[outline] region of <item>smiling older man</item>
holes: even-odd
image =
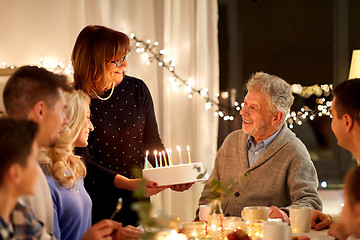
[[[270,218],[280,218],[288,222],[287,212],[290,206],[308,206],[314,209],[322,210],[322,204],[317,192],[318,180],[316,171],[305,146],[285,124],[285,119],[290,110],[294,98],[291,92],[291,86],[283,80],[274,75],[258,72],[252,76],[246,86],[248,91],[244,101],[244,105],[240,112],[243,118],[242,129],[234,131],[228,135],[218,152],[210,180],[205,186],[203,193],[198,204],[208,204],[207,193],[211,179],[220,180],[226,187],[234,180],[236,185],[231,196],[225,196],[222,206],[225,215],[232,216],[240,216],[243,208],[247,206],[271,206]]]

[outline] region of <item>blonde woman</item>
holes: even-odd
[[[86,168],[81,158],[73,153],[74,147],[86,147],[89,134],[94,128],[90,119],[90,99],[86,93],[81,90],[78,90],[71,93],[66,93],[67,106],[65,113],[69,121],[68,125],[65,125],[61,130],[59,140],[55,147],[51,147],[44,150],[41,156],[42,168],[46,176],[52,195],[54,210],[54,234],[58,239],[67,240],[75,240],[83,238],[89,239],[89,233],[98,232],[92,236],[105,237],[113,237],[120,238],[121,224],[108,220],[102,221],[96,224],[91,229],[91,218],[92,202],[89,195],[84,187],[83,179],[86,175]],[[88,229],[90,230],[84,235]]]
[[[84,187],[83,179],[86,175],[86,168],[80,157],[73,154],[73,148],[78,144],[81,146],[86,146],[89,132],[93,130],[93,126],[90,120],[89,99],[87,95],[81,91],[77,91],[65,95],[67,102],[67,106],[65,113],[69,120],[68,125],[64,125],[61,130],[59,140],[55,147],[48,148],[42,153],[41,162],[45,162],[48,164],[41,164],[46,176],[52,195],[54,210],[54,234],[59,239],[81,239],[81,237],[91,225],[91,216],[92,202],[87,192]]]

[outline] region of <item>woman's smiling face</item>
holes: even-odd
[[[127,66],[127,60],[125,56],[129,55],[128,54],[127,52],[124,56],[121,56],[113,60],[109,61],[106,65],[106,75],[108,82],[108,84],[105,90],[107,90],[111,88],[113,83],[116,85],[120,84],[124,77]],[[115,62],[117,62],[120,59],[117,65]],[[121,60],[123,58],[124,58],[122,61]]]
[[[90,119],[90,109],[89,104],[86,108],[86,118],[82,128],[78,136],[73,145],[75,147],[86,147],[88,144],[88,139],[90,132],[94,130],[94,127]]]

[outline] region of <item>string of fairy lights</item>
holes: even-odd
[[[159,49],[159,42],[153,42],[149,39],[145,41],[137,38],[134,33],[130,33],[130,37],[135,43],[135,51],[140,54],[146,65],[150,65],[151,63],[155,63],[159,66],[167,70],[170,75],[168,79],[174,88],[178,88],[183,87],[185,93],[188,99],[192,99],[194,95],[198,95],[203,98],[205,102],[204,106],[206,110],[214,109],[214,116],[218,117],[226,121],[233,121],[237,115],[238,116],[243,104],[235,101],[229,106],[220,103],[220,99],[226,100],[229,96],[229,92],[216,93],[214,97],[210,96],[208,88],[194,88],[195,82],[193,78],[185,79],[180,76],[176,71],[174,60],[172,57],[168,57],[166,49]],[[333,101],[326,99],[331,95],[332,85],[328,84],[320,85],[316,84],[311,86],[303,86],[299,84],[292,84],[292,91],[294,94],[304,98],[309,98],[315,95],[316,97],[316,103],[314,109],[312,109],[304,105],[298,111],[293,110],[285,117],[290,129],[297,125],[301,126],[306,119],[313,120],[317,117],[327,116],[331,118],[330,110],[332,102]],[[57,73],[61,73],[69,75],[73,73],[73,69],[71,64],[67,65],[61,63],[56,63],[47,59],[39,58],[39,66],[47,68],[47,69]],[[6,62],[3,62],[2,69],[14,70],[17,66],[11,65],[9,66]]]
[[[205,109],[208,110],[214,108],[214,115],[219,117],[226,121],[231,121],[235,119],[236,114],[238,114],[243,105],[236,101],[230,107],[220,104],[220,97],[225,98],[229,98],[229,93],[225,92],[215,95],[216,99],[209,96],[209,91],[206,87],[198,89],[194,87],[194,78],[185,79],[179,76],[176,71],[173,58],[167,56],[167,51],[164,49],[158,50],[159,42],[153,42],[149,39],[145,41],[137,38],[134,33],[131,33],[129,37],[135,41],[136,52],[142,55],[142,58],[148,66],[154,61],[158,66],[167,70],[170,74],[169,81],[176,88],[183,87],[185,94],[187,94],[188,99],[192,99],[194,95],[198,95],[205,100]],[[293,93],[305,98],[308,98],[314,95],[317,95],[316,102],[317,106],[315,109],[311,109],[307,106],[301,107],[299,111],[291,111],[287,116],[288,127],[293,128],[295,124],[300,126],[307,119],[313,120],[317,117],[327,116],[331,118],[330,110],[332,102],[333,101],[325,99],[331,95],[332,85],[325,84],[320,86],[316,84],[312,86],[302,86],[299,84],[292,84],[292,91]]]

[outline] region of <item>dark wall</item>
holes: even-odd
[[[350,50],[359,49],[360,49],[360,0],[349,0],[349,46]]]
[[[239,1],[240,19],[243,23],[243,70],[244,68],[243,78],[247,78],[249,74],[258,71],[263,71],[277,75],[285,79],[290,83],[297,83],[310,84],[314,82],[323,83],[330,83],[332,80],[332,48],[333,40],[332,17],[333,12],[332,7],[332,1],[310,1],[288,0],[285,1],[273,0],[253,2],[255,1]]]
[[[316,84],[336,84],[347,79],[350,65],[352,50],[360,48],[360,0],[219,0],[219,39],[220,61],[220,91],[233,91],[237,100],[242,103],[245,92],[243,86],[251,74],[258,71],[262,71],[279,76],[291,84],[298,83],[304,86],[310,86]],[[331,119],[327,117],[322,117],[305,123],[301,126],[295,126],[293,130],[306,145],[317,168],[320,181],[325,180],[338,184],[342,182],[343,175],[350,165],[354,164],[350,154],[337,146],[335,138],[330,129]],[[232,131],[241,128],[241,118],[238,114],[233,122],[219,121],[218,147],[220,147],[224,138]],[[316,107],[316,97],[305,99],[298,96],[292,110],[305,104],[311,107]],[[221,99],[223,103],[232,105],[230,99]]]
[[[352,49],[360,49],[360,0],[228,0],[219,0],[219,38],[220,60],[220,90],[225,90],[236,88],[241,91],[243,82],[247,80],[251,74],[257,71],[263,71],[280,76],[290,83],[299,83],[306,85],[333,83],[334,75],[335,45],[340,41],[336,27],[337,18],[346,18],[348,24],[341,27],[348,29],[347,54],[351,58]],[[339,15],[336,2],[342,2],[348,10],[345,15]],[[238,67],[238,71],[233,69]]]

